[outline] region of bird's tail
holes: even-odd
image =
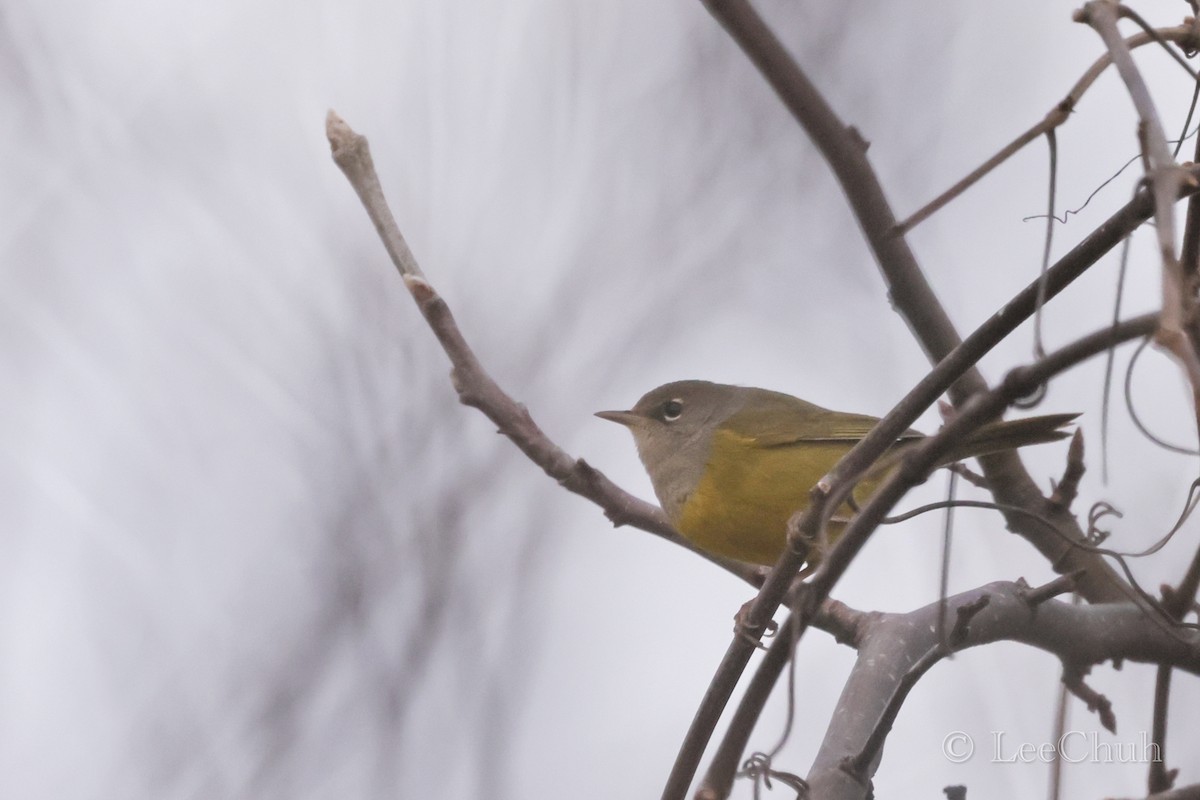
[[[1052,442],[1069,437],[1072,433],[1064,428],[1078,417],[1078,413],[1064,413],[998,421],[982,426],[960,444],[954,447],[945,459],[946,464],[962,459],[1015,449],[1030,445]]]

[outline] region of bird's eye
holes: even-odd
[[[678,399],[672,399],[663,404],[662,409],[662,413],[664,421],[674,421],[679,419],[682,413],[683,407],[683,403]]]

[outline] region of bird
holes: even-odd
[[[596,416],[628,427],[660,504],[676,530],[704,552],[756,565],[773,566],[787,545],[787,523],[792,515],[808,507],[810,490],[879,420],[874,416],[830,410],[783,392],[695,380],[671,381],[648,392],[629,410],[596,412]],[[1065,438],[1070,433],[1062,429],[1079,415],[1067,412],[985,424],[952,449],[941,466],[967,458]],[[832,542],[852,517],[856,505],[866,501],[897,462],[896,456],[925,437],[918,431],[908,429],[860,481],[851,501],[836,511],[826,530]],[[820,560],[820,551],[811,549],[807,558],[810,568]]]

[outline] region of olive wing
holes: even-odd
[[[743,408],[733,414],[722,424],[722,428],[746,441],[760,447],[777,447],[809,442],[840,442],[861,440],[880,420],[874,416],[833,411],[782,393],[763,391]],[[911,439],[923,437],[920,432],[909,430],[900,439]]]

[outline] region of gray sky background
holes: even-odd
[[[352,192],[329,158],[322,123],[330,107],[368,137],[400,226],[487,367],[558,441],[642,496],[652,496],[627,433],[592,417],[668,380],[694,377],[778,388],[831,407],[881,415],[922,375],[927,363],[888,304],[877,271],[826,168],[750,66],[698,3],[586,2],[184,3],[54,1],[10,4],[0,14],[0,135],[9,165],[0,188],[0,442],[0,795],[64,798],[576,797],[655,796],[750,590],[702,561],[635,530],[613,530],[596,509],[556,487],[451,392],[446,361],[403,289]],[[844,119],[858,125],[898,213],[911,212],[1052,108],[1101,49],[1094,32],[1070,22],[1072,4],[830,4],[771,1],[761,6]],[[993,730],[1013,745],[1048,741],[1060,670],[1052,657],[1011,644],[964,653],[934,669],[911,696],[888,743],[876,786],[907,796],[939,797],[942,786],[965,782],[974,798],[1043,793],[1047,766],[990,763]],[[973,328],[1038,271],[1045,200],[1046,147],[1038,143],[913,234],[914,248],[961,331]],[[1103,497],[1123,509],[1113,546],[1141,550],[1174,522],[1197,465],[1145,443],[1116,403],[1108,487],[1098,472],[1101,361],[1055,383],[1041,409],[1081,411],[1091,459],[1078,510]],[[941,520],[929,517],[878,534],[835,594],[857,608],[905,611],[936,598]],[[1074,207],[1136,152],[1131,105],[1109,73],[1060,132],[1060,206]],[[1048,580],[1050,568],[991,513],[959,513],[951,590],[1000,579]],[[853,656],[815,633],[800,651],[801,716],[779,767],[806,772]],[[1090,682],[1115,701],[1117,737],[1074,702],[1069,727],[1108,742],[1136,742],[1149,725],[1153,669],[1097,667]],[[1051,348],[1105,323],[1110,314],[1117,261],[1112,256],[1050,307],[1044,326]],[[1160,434],[1184,443],[1193,433],[1175,367],[1151,351],[1137,370],[1137,405]],[[1068,767],[1070,797],[1143,794],[1145,764]],[[1177,675],[1169,763],[1196,781],[1195,678]],[[1170,131],[1181,126],[1190,88],[1163,54],[1140,52]],[[1055,234],[1058,255],[1130,196],[1132,169]],[[1135,564],[1146,588],[1179,577],[1198,540],[1193,521],[1163,553]],[[1143,230],[1129,268],[1129,312],[1154,308],[1159,272]],[[1031,357],[1028,329],[983,362],[989,379]],[[1026,455],[1041,485],[1061,472],[1065,448],[1052,445]],[[954,730],[974,736],[978,754],[964,765],[943,758],[942,739]],[[752,744],[771,747],[782,725],[783,695],[776,697]],[[1155,24],[1176,23],[1184,3],[1145,6]],[[940,476],[905,503],[938,498]]]

